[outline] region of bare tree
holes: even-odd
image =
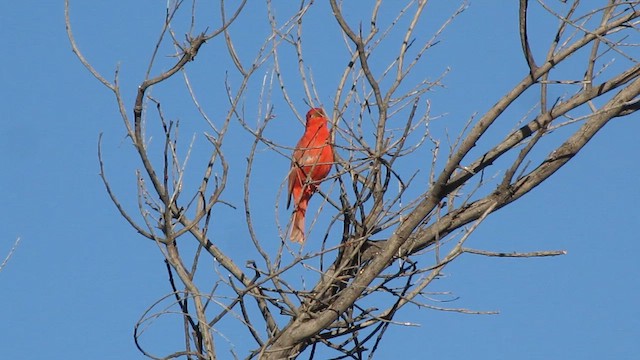
[[[327,4],[301,0],[294,9],[291,3],[210,1],[219,7],[217,14],[195,1],[168,0],[166,16],[131,109],[121,91],[119,66],[112,81],[96,70],[79,49],[71,29],[69,1],[65,0],[66,27],[73,51],[92,75],[113,92],[123,123],[141,167],[137,174],[138,210],[127,209],[112,188],[99,146],[100,173],[108,194],[124,219],[143,237],[155,242],[166,260],[171,292],[149,308],[136,327],[135,340],[141,352],[153,359],[213,359],[230,350],[236,358],[287,359],[305,352],[311,359],[323,348],[333,350],[335,358],[371,358],[389,326],[396,324],[394,314],[407,304],[436,309],[425,296],[427,288],[446,266],[463,254],[509,257],[555,256],[565,251],[543,251],[528,253],[498,253],[466,247],[465,241],[489,214],[521,198],[572,159],[610,120],[635,113],[640,107],[640,65],[636,57],[639,1],[606,0],[595,6],[593,2],[542,0],[520,0],[518,18],[522,60],[529,67],[520,81],[483,114],[469,118],[455,133],[452,127],[434,129],[427,93],[442,85],[444,74],[425,76],[423,62],[443,33],[469,5],[464,1],[428,36],[423,25],[430,16],[426,0],[359,2],[357,6],[332,0]],[[259,190],[274,194],[277,231],[261,231],[255,221],[269,218],[261,209],[275,208],[255,192],[265,167],[256,166],[264,153],[282,159],[282,180],[286,175],[293,144],[281,144],[272,134],[275,104],[286,104],[299,120],[309,106],[324,106],[332,120],[333,143],[336,151],[335,170],[315,201],[318,211],[312,221],[310,243],[301,249],[287,241],[288,213],[279,207],[284,188]],[[171,354],[157,355],[142,344],[142,336],[154,318],[179,313],[185,345]],[[343,66],[332,93],[320,95],[313,43],[306,42],[309,34],[328,37],[343,50],[334,52]],[[181,123],[164,114],[174,99],[162,96],[162,89],[180,86],[168,80],[179,76],[200,120],[188,120],[195,137],[185,143],[180,136]],[[191,61],[211,61],[221,80],[216,96],[226,98],[227,107],[211,116],[209,100],[203,102],[194,88]],[[256,256],[242,265],[218,239],[221,217],[230,206],[245,224],[249,235],[232,240]],[[531,51],[527,26],[530,6],[537,6],[540,15],[556,19],[555,36],[549,39],[546,54]],[[230,128],[241,132],[249,142],[232,144],[246,155],[246,163],[230,162],[225,151]],[[513,120],[513,108],[526,92],[538,98],[531,111]],[[241,39],[235,24],[251,13],[255,29]],[[244,183],[242,198],[225,197],[229,183]],[[197,154],[209,156],[200,170],[187,165]],[[317,17],[334,19],[319,32],[312,27]],[[233,325],[245,329],[241,339],[226,334]],[[201,60],[195,56],[210,45],[216,54]],[[263,27],[257,25],[255,15],[263,13]],[[244,176],[233,175],[233,169],[243,169]],[[302,93],[307,105],[297,103]],[[241,353],[231,344],[242,344]]]

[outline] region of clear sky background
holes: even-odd
[[[23,239],[0,277],[0,359],[143,359],[131,340],[133,326],[149,305],[169,291],[162,255],[154,244],[140,237],[117,213],[98,178],[97,135],[103,132],[106,167],[118,192],[135,211],[135,169],[140,166],[127,139],[111,93],[89,75],[72,53],[64,29],[63,0],[46,2],[6,1],[0,3],[0,78],[2,82],[0,101],[0,201],[0,259],[5,257],[17,237]],[[640,236],[637,230],[640,218],[639,118],[635,116],[613,120],[570,164],[521,200],[492,215],[468,241],[472,247],[497,251],[568,250],[567,256],[539,259],[502,259],[464,256],[448,267],[431,291],[450,291],[460,299],[446,305],[484,311],[500,311],[499,315],[467,315],[406,307],[395,320],[421,324],[417,327],[392,327],[376,358],[502,359],[640,359],[640,262]],[[433,95],[433,111],[458,123],[489,107],[527,73],[518,40],[515,3],[499,0],[475,1],[444,34],[438,47],[429,53],[424,75],[436,79],[448,66],[452,69]],[[123,93],[130,107],[164,17],[164,1],[72,2],[72,18],[78,43],[92,63],[110,80],[116,65],[121,64]],[[263,179],[255,205],[272,211],[277,192],[290,164],[284,156],[258,163],[255,170]],[[246,247],[243,210],[223,212],[225,218],[218,222],[221,247],[240,257]],[[318,33],[309,35],[319,50],[318,59],[341,57],[342,40],[333,37],[336,22],[330,19],[324,4],[317,7]],[[229,199],[239,205],[247,135],[235,124],[226,141],[241,145],[228,149],[233,176]],[[270,135],[291,147],[303,131],[283,102],[275,103],[279,130],[272,128]],[[265,25],[262,11],[251,10],[234,30],[240,54],[251,54],[239,39],[251,40]],[[538,22],[532,38],[534,51],[544,54],[556,21]],[[227,107],[219,86],[209,92],[203,84],[203,105],[218,115]],[[333,71],[329,66],[313,69],[326,106],[330,105],[333,79],[322,74]],[[456,1],[433,1],[434,22],[426,25],[425,31],[435,29],[451,12]],[[206,46],[192,69],[220,69],[215,56],[216,45]],[[161,349],[179,329],[151,337],[149,348]],[[169,116],[187,121],[190,115],[174,105]],[[534,97],[523,100],[520,117],[534,104]],[[272,214],[260,226],[273,230]],[[224,72],[212,72],[201,81],[207,82]],[[301,96],[296,98],[298,109],[306,109]],[[236,350],[243,356],[242,344],[236,343]],[[183,138],[191,139],[188,124]],[[156,94],[170,98],[170,92]]]

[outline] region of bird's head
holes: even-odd
[[[306,119],[307,127],[312,124],[315,124],[322,125],[326,124],[328,120],[326,115],[323,109],[321,108],[313,108],[308,111],[306,115]]]

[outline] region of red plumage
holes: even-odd
[[[289,194],[287,208],[289,208],[293,197],[294,207],[292,217],[292,226],[290,236],[291,241],[301,243],[305,242],[305,216],[309,200],[316,191],[318,186],[326,177],[330,171],[334,161],[333,147],[330,143],[330,135],[328,127],[328,119],[322,108],[312,108],[306,115],[306,125],[304,134],[297,144],[292,157],[292,163],[289,175],[289,184],[288,188]]]

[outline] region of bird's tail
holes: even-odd
[[[299,243],[304,243],[305,239],[305,224],[306,206],[306,202],[302,201],[294,208],[292,219],[290,238],[291,241]]]

